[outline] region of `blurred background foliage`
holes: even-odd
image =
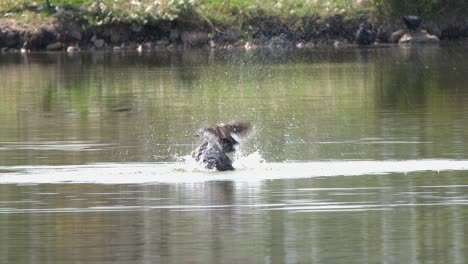
[[[12,16],[16,13],[21,13],[23,17],[27,15],[27,11],[41,12],[47,15],[71,9],[81,12],[91,24],[128,23],[139,23],[144,24],[162,20],[173,20],[179,18],[199,19],[208,20],[220,24],[227,24],[244,19],[249,19],[275,17],[289,18],[311,16],[325,18],[336,15],[343,15],[347,17],[354,17],[366,14],[389,16],[398,16],[412,14],[428,17],[444,16],[450,14],[465,15],[468,10],[468,0],[327,0],[235,0],[161,0],[157,1],[149,0],[100,0],[96,1],[88,0],[48,0],[53,8],[49,8],[46,0],[37,1],[29,0],[1,0],[0,5],[0,14]]]

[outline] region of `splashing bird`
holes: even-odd
[[[233,122],[226,124],[222,123],[212,128],[203,128],[198,131],[196,135],[203,137],[204,141],[197,149],[192,152],[192,155],[196,161],[204,165],[206,168],[211,169],[215,168],[219,171],[234,170],[231,159],[226,154],[235,151],[235,145],[239,144],[238,136],[244,134],[250,130],[251,126],[249,123],[239,122]]]

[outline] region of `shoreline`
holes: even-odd
[[[243,48],[247,49],[268,47],[273,48],[302,48],[366,46],[384,45],[398,42],[403,33],[408,32],[400,18],[392,18],[388,17],[370,20],[368,15],[364,15],[351,19],[346,19],[344,15],[337,15],[324,19],[316,17],[308,17],[292,18],[287,20],[277,17],[247,20],[244,26],[219,26],[206,23],[202,24],[178,19],[143,25],[139,25],[124,23],[117,23],[98,26],[87,24],[76,12],[65,11],[38,22],[24,22],[8,17],[0,19],[0,52],[59,51],[75,52],[81,50],[149,50],[161,48],[190,48],[194,47],[219,48],[229,49],[234,48]],[[445,42],[453,40],[463,40],[468,39],[468,18],[457,21],[451,21],[450,17],[433,20],[424,21],[422,27],[430,34]],[[373,35],[373,41],[364,45],[357,43],[356,34],[361,25],[365,25]],[[394,34],[399,31],[400,36],[396,40]]]

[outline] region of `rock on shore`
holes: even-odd
[[[439,43],[439,39],[437,36],[429,34],[426,30],[421,30],[417,31],[411,31],[406,33],[399,39],[398,43],[401,44],[432,44]]]

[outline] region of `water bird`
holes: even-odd
[[[197,136],[203,137],[204,141],[197,149],[192,152],[192,155],[196,161],[204,165],[206,168],[211,169],[215,168],[220,171],[234,170],[231,159],[226,154],[235,151],[234,145],[239,144],[237,137],[238,135],[242,135],[249,131],[251,127],[250,123],[240,122],[233,122],[226,124],[222,123],[212,128],[203,128],[197,131]]]
[[[375,34],[368,28],[368,26],[362,23],[361,23],[356,33],[356,43],[360,45],[368,45],[372,44],[375,38]]]
[[[402,18],[406,26],[409,30],[419,30],[421,26],[422,22],[422,18],[418,16],[412,15],[406,15],[408,16],[403,16]]]

